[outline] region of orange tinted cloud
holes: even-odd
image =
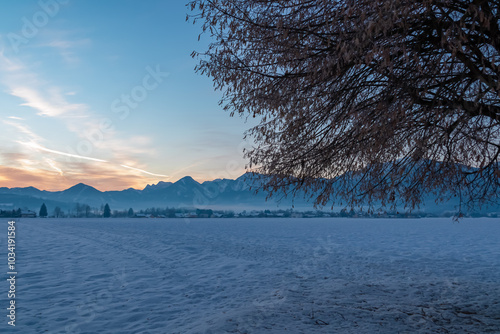
[[[81,164],[78,171],[72,171],[61,173],[55,170],[49,170],[41,169],[29,170],[5,166],[0,166],[0,186],[5,187],[24,187],[33,186],[41,190],[58,191],[66,189],[76,184],[81,182],[94,187],[102,191],[111,190],[121,190],[129,188],[142,189],[148,184],[160,182],[161,180],[132,173],[124,168],[123,171]]]

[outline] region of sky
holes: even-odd
[[[250,144],[243,139],[245,130],[255,125],[241,117],[232,117],[218,104],[223,93],[214,91],[211,78],[195,73],[194,68],[199,61],[191,57],[192,51],[205,51],[211,36],[203,35],[199,41],[200,26],[185,21],[189,10],[184,1],[146,0],[108,0],[104,1],[66,0],[19,0],[0,3],[0,187],[34,187],[46,190],[62,190],[81,182],[102,190],[143,189],[146,185],[164,181],[173,182],[188,175],[200,182],[220,178],[236,178],[246,171],[242,150]]]

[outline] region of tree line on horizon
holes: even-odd
[[[285,209],[271,210],[267,209],[257,210],[244,210],[237,213],[232,210],[219,210],[192,208],[165,208],[153,207],[136,211],[132,208],[112,211],[108,203],[98,208],[91,208],[89,205],[77,203],[75,205],[75,211],[70,210],[66,213],[58,206],[55,207],[52,215],[48,214],[47,206],[43,202],[38,213],[38,217],[63,218],[318,218],[322,217],[341,218],[412,218],[435,217],[453,217],[458,213],[450,211],[444,212],[438,215],[433,213],[413,212],[401,212],[390,210],[380,209],[373,212],[350,209],[343,209],[337,212],[316,210],[298,211],[291,209]],[[0,210],[0,218],[10,218],[37,217],[36,212],[29,210],[23,210],[20,208],[9,210]],[[486,215],[488,217],[495,218],[500,216],[499,212],[493,212]],[[469,217],[479,217],[485,215],[478,213],[471,213]]]
[[[108,203],[100,207],[100,211],[98,208],[92,208],[86,204],[75,203],[75,213],[71,210],[66,214],[62,208],[58,206],[55,207],[50,217],[59,218],[66,218],[70,217],[75,218],[84,218],[101,217],[108,218],[112,216],[112,212]],[[48,209],[44,202],[39,209],[38,214],[34,211],[27,209],[21,209],[21,208],[9,210],[0,210],[0,218],[19,218],[25,216],[33,217],[34,216],[43,217],[41,218],[49,217]]]

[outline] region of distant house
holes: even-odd
[[[24,218],[35,218],[36,216],[36,212],[29,210],[25,210],[21,211],[21,217]]]

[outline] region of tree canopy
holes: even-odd
[[[233,114],[258,118],[261,122],[245,134],[255,139],[255,146],[245,152],[251,170],[271,177],[264,187],[272,192],[284,190],[293,193],[305,189],[319,205],[331,204],[336,197],[351,205],[376,201],[388,204],[396,198],[411,208],[418,206],[425,192],[434,192],[440,200],[457,195],[462,203],[473,205],[499,200],[500,109],[499,80],[500,52],[499,1],[445,0],[410,1],[406,0],[345,0],[335,1],[313,0],[272,1],[250,0],[197,0],[190,3],[193,22],[201,22],[203,31],[211,34],[212,42],[205,52],[192,54],[200,59],[196,70],[213,78],[215,88],[224,92],[221,104]]]

